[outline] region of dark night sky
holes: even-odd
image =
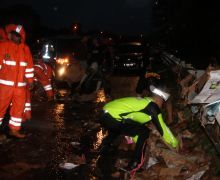
[[[83,29],[86,30],[100,29],[101,30],[109,30],[114,32],[129,33],[145,33],[150,31],[152,27],[151,23],[152,11],[152,0],[92,0],[38,0],[34,1],[30,0],[2,0],[1,3],[1,8],[6,7],[17,4],[22,4],[31,5],[36,11],[40,15],[42,23],[51,27],[56,28],[69,27],[72,22],[77,22],[81,23]]]

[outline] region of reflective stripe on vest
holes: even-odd
[[[14,86],[14,82],[13,81],[9,81],[0,79],[0,84],[2,84],[10,86]],[[18,82],[18,87],[26,86],[26,83],[20,82]]]
[[[27,62],[20,62],[20,66],[27,66]]]
[[[3,63],[7,65],[14,66],[16,65],[16,61],[10,60],[3,60]],[[19,62],[20,66],[27,66],[27,62],[20,62],[20,64]]]
[[[7,65],[15,66],[16,65],[16,61],[10,60],[3,60],[3,63]]]

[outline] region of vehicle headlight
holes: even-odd
[[[66,68],[65,67],[61,67],[58,71],[59,76],[61,76],[65,74]]]
[[[55,61],[59,64],[63,64],[61,65],[65,64],[68,64],[69,63],[69,59],[67,58],[59,58]]]

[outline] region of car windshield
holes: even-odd
[[[140,43],[124,43],[119,45],[118,45],[117,49],[118,53],[142,53],[144,50],[144,48],[142,44]]]

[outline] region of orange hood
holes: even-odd
[[[6,26],[5,29],[7,34],[8,34],[12,31],[14,31],[21,35],[22,42],[24,43],[25,41],[26,34],[23,26],[21,25],[10,24]]]

